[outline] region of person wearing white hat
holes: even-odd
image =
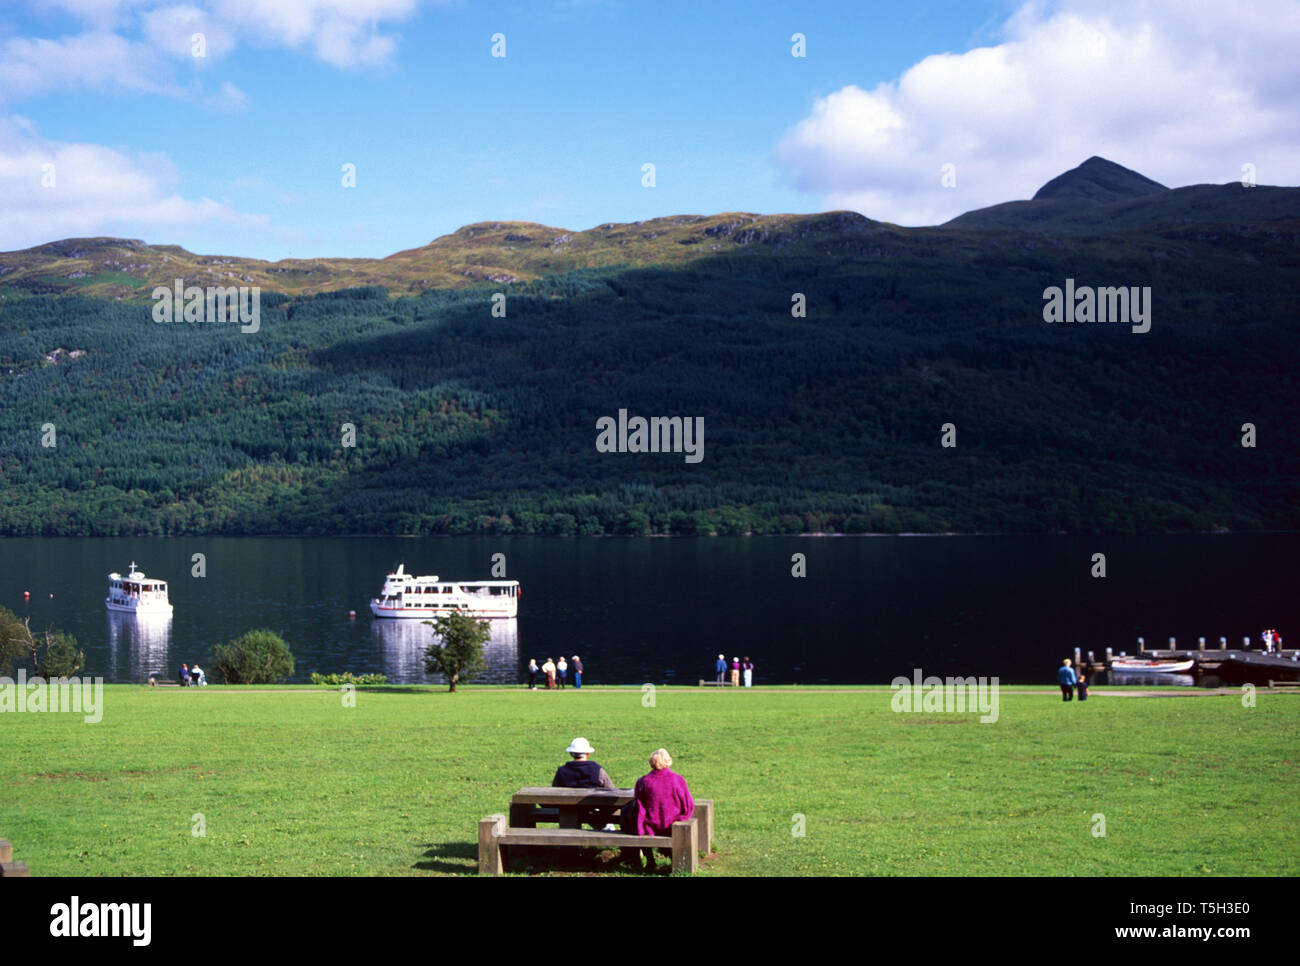
[[[607,772],[598,763],[590,760],[590,755],[594,753],[594,749],[585,737],[574,738],[566,750],[573,759],[558,768],[552,783],[552,787],[575,788],[599,788],[609,790],[617,790]],[[616,809],[612,807],[607,808],[593,807],[583,816],[583,820],[597,829],[613,830],[612,823]]]
[[[594,753],[594,749],[585,737],[579,737],[574,739],[566,749],[572,760],[563,764],[558,768],[552,783],[552,787],[579,788],[602,788],[615,791],[616,787],[604,769],[596,762],[590,760],[590,756]]]

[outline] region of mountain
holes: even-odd
[[[395,253],[381,259],[288,259],[272,262],[234,256],[197,255],[175,245],[149,245],[142,241],[111,238],[68,239],[0,255],[0,284],[43,294],[80,294],[146,300],[155,286],[171,287],[177,277],[199,287],[245,285],[298,296],[379,284],[395,294],[466,287],[478,284],[512,284],[585,268],[684,264],[738,247],[755,246],[774,252],[809,253],[853,243],[854,238],[887,227],[850,211],[807,215],[759,215],[748,213],[675,216],[624,224],[607,223],[586,231],[573,231],[527,222],[489,222],[467,225],[424,246]]]
[[[227,255],[197,255],[178,246],[115,238],[67,239],[0,255],[0,285],[40,294],[78,294],[146,301],[155,286],[172,287],[176,278],[200,287],[242,285],[298,296],[380,285],[395,295],[484,285],[512,285],[584,269],[685,265],[727,253],[788,256],[857,254],[866,257],[898,257],[937,246],[969,253],[989,242],[970,233],[995,229],[1062,235],[1105,232],[1157,232],[1197,224],[1218,224],[1230,231],[1300,218],[1300,189],[1232,184],[1168,188],[1113,162],[1094,157],[1046,183],[1031,200],[1009,202],[963,214],[939,227],[903,228],[845,211],[806,215],[729,212],[709,216],[681,215],[630,223],[607,223],[582,232],[519,221],[475,223],[423,245],[378,259],[344,258],[288,259],[273,262]]]
[[[1194,224],[1218,224],[1228,226],[1257,225],[1300,218],[1300,189],[1264,186],[1244,186],[1238,182],[1221,185],[1199,185],[1170,189],[1138,173],[1102,158],[1094,157],[1044,184],[1031,200],[1007,202],[965,213],[941,226],[950,230],[1019,230],[1066,235],[1082,233],[1152,231]]]
[[[854,214],[681,216],[574,232],[523,222],[481,223],[384,259],[258,262],[115,239],[70,239],[0,257],[0,533],[58,535],[250,533],[583,534],[964,531],[1149,533],[1177,531],[1300,529],[1300,382],[1298,189],[1207,185],[1157,191],[1095,164],[1055,196],[1014,203],[1043,216],[1000,227],[902,229]],[[259,331],[216,323],[152,322],[148,287],[178,278],[263,285]],[[1043,291],[1069,278],[1081,286],[1149,286],[1151,326],[1045,324]],[[703,459],[689,463],[681,453],[604,452],[596,447],[598,421],[620,413],[703,419]],[[492,294],[509,288],[505,317],[492,314]],[[1130,195],[1098,201],[1074,195],[1105,189]],[[940,445],[950,423],[957,446]],[[1258,445],[1241,445],[1249,423]]]
[[[1077,167],[1054,178],[1041,187],[1032,200],[1058,199],[1077,200],[1105,203],[1143,197],[1169,190],[1164,186],[1136,172],[1094,155]]]

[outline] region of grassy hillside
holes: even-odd
[[[1296,875],[1300,870],[1293,831],[1300,818],[1289,759],[1300,735],[1300,699],[1260,693],[1257,708],[1243,709],[1239,696],[1121,697],[1096,688],[1088,703],[1063,705],[1056,693],[1001,693],[999,721],[981,725],[976,714],[891,712],[889,690],[659,689],[655,707],[644,708],[639,688],[557,692],[387,689],[359,692],[355,708],[343,708],[338,692],[210,687],[203,692],[107,686],[102,722],[90,725],[74,714],[13,714],[0,733],[0,831],[35,875],[473,875],[477,821],[505,810],[513,790],[548,783],[573,735],[586,735],[614,781],[626,787],[646,771],[649,752],[664,745],[696,796],[715,800],[717,854],[700,866],[702,875]],[[1105,817],[1105,837],[1093,836],[1098,812]],[[797,814],[804,817],[804,836],[792,836]]]
[[[0,284],[40,295],[79,294],[131,300],[148,299],[154,286],[172,287],[177,277],[195,286],[257,286],[267,291],[301,295],[380,285],[395,295],[492,283],[502,286],[584,268],[653,265],[676,266],[749,245],[801,255],[847,249],[882,235],[898,237],[904,232],[846,211],[814,215],[759,215],[732,212],[709,216],[676,216],[626,224],[607,224],[585,231],[571,231],[528,222],[473,223],[423,246],[378,259],[287,259],[275,262],[231,256],[197,255],[174,245],[149,245],[141,241],[112,238],[69,239],[15,252],[0,253]]]

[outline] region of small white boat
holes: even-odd
[[[1182,673],[1192,670],[1196,660],[1141,660],[1126,658],[1113,658],[1110,664],[1110,670],[1122,672],[1169,673]]]
[[[116,572],[109,573],[109,591],[105,601],[108,610],[143,615],[170,615],[173,609],[168,599],[167,582],[148,577],[142,572],[137,570],[134,560],[126,577]]]
[[[474,581],[441,581],[438,576],[416,576],[405,573],[403,564],[396,571],[388,574],[379,597],[370,601],[370,609],[375,617],[406,619],[428,619],[459,612],[486,618],[516,618],[521,590],[518,581],[500,580]]]

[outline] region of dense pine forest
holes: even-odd
[[[1177,224],[1056,238],[1028,230],[878,229],[787,249],[780,244],[738,245],[680,264],[599,267],[518,282],[481,284],[396,297],[378,286],[294,296],[262,292],[259,332],[219,323],[155,323],[149,302],[0,287],[0,531],[6,534],[383,533],[711,534],[817,532],[1153,532],[1300,527],[1300,440],[1296,432],[1300,269],[1294,220],[1260,225]],[[1152,331],[1135,335],[1127,325],[1044,323],[1043,290],[1070,277],[1084,284],[1151,286]],[[704,459],[688,464],[680,453],[598,453],[596,421],[622,409],[633,415],[704,417]],[[506,317],[492,316],[493,292],[506,293]],[[806,296],[806,318],[791,315],[793,293]],[[1258,445],[1242,447],[1244,423],[1254,424]],[[954,427],[956,446],[940,445],[946,422]],[[355,428],[355,446],[345,446],[345,423]]]

